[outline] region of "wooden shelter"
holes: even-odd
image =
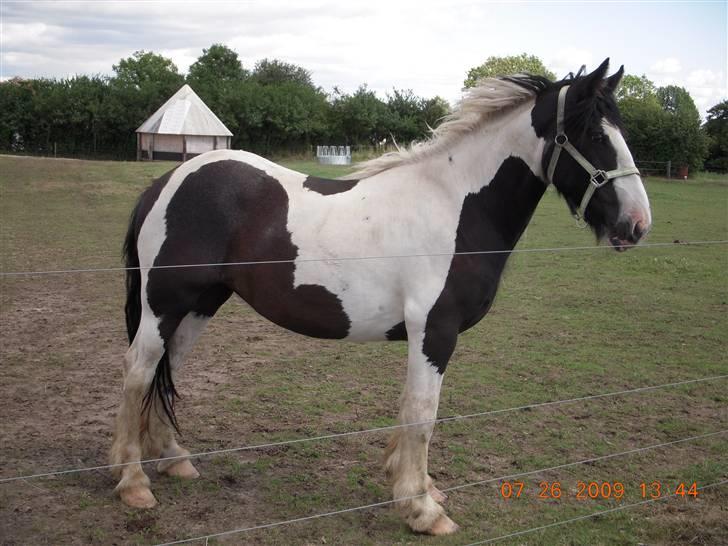
[[[232,134],[192,89],[189,85],[185,84],[137,129],[137,160],[149,160],[158,159],[186,161],[190,157],[215,149],[229,149]]]

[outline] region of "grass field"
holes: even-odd
[[[648,243],[683,241],[685,245],[636,249],[620,255],[606,248],[513,254],[492,311],[480,324],[462,336],[445,378],[439,416],[450,416],[654,385],[728,373],[728,245],[697,245],[690,242],[728,240],[728,178],[700,176],[687,182],[646,179],[655,223]],[[151,544],[193,537],[389,500],[389,489],[379,466],[385,433],[201,458],[196,464],[203,477],[191,483],[165,479],[148,469],[160,506],[147,512],[127,509],[111,494],[115,482],[106,470],[0,484],[0,544]],[[179,380],[182,445],[195,452],[394,424],[405,369],[406,346],[402,343],[362,344],[317,341],[285,332],[260,318],[244,304],[233,299],[223,307],[198,344]],[[124,278],[120,271],[1,278],[0,478],[59,469],[105,464],[112,423],[121,388],[121,363],[126,344],[122,310]],[[377,508],[210,540],[209,544],[467,544],[641,501],[640,484],[658,481],[671,490],[681,482],[701,486],[728,479],[728,436],[716,436],[524,477],[521,498],[502,499],[499,481],[454,491],[445,507],[463,530],[450,538],[413,536],[390,507]],[[430,469],[440,488],[447,488],[728,429],[728,380],[723,380],[438,424],[430,450]],[[105,162],[0,157],[0,219],[3,271],[117,267],[129,212],[140,190],[174,164]],[[514,545],[728,544],[727,485],[699,492],[698,498],[674,498],[499,541]],[[556,248],[594,245],[592,235],[576,228],[563,203],[549,190],[518,248]],[[623,499],[576,500],[578,481],[622,482],[627,490]],[[321,176],[339,176],[347,171],[298,160],[287,166]],[[561,483],[561,499],[539,499],[539,483]]]

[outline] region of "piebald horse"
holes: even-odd
[[[157,465],[161,473],[189,478],[199,475],[174,436],[174,379],[196,339],[220,306],[235,292],[267,319],[294,332],[319,338],[367,341],[403,340],[408,344],[407,376],[398,417],[401,425],[387,447],[385,466],[399,511],[414,531],[438,535],[452,533],[458,528],[440,506],[445,496],[435,488],[427,470],[428,447],[435,420],[443,376],[460,332],[477,324],[490,309],[510,251],[515,247],[548,185],[552,183],[578,219],[618,250],[637,243],[650,228],[651,214],[646,192],[624,139],[614,93],[624,69],[607,78],[608,59],[592,73],[556,82],[530,75],[486,79],[470,91],[428,141],[365,163],[360,171],[347,180],[325,180],[301,174],[244,151],[219,150],[197,156],[156,180],[141,196],[131,216],[125,247],[128,268],[126,317],[130,346],[125,357],[123,393],[110,457],[120,477],[116,490],[127,505],[148,509],[157,503],[139,460],[146,458],[180,457]],[[338,260],[349,256],[418,256],[410,259]],[[174,266],[267,261],[254,265]]]

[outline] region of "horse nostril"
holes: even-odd
[[[634,225],[633,230],[632,237],[634,242],[635,242],[639,241],[644,234],[645,232],[642,222],[638,222]]]

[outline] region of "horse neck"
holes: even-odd
[[[458,233],[460,250],[482,250],[484,245],[512,250],[528,223],[546,188],[541,163],[544,141],[537,136],[531,124],[531,112],[533,100],[488,122],[476,131],[456,143],[441,154],[434,156],[423,167],[440,179],[439,183],[448,186],[455,203],[461,203],[459,231],[466,230],[471,233]]]

